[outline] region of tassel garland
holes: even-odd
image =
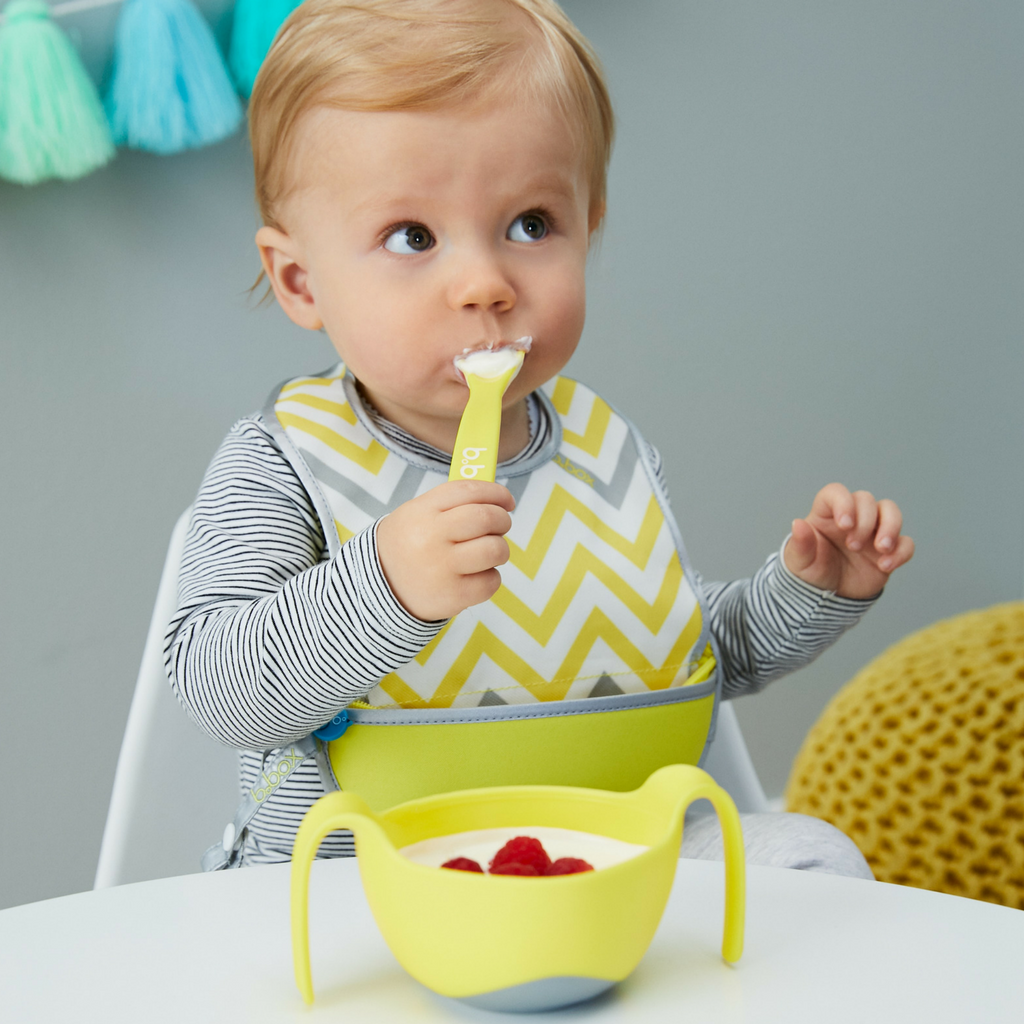
[[[107,110],[116,143],[161,154],[167,154],[216,142],[235,131],[244,114],[209,25],[190,0],[127,0],[122,10],[116,31],[114,72],[106,99]]]
[[[242,94],[247,97],[251,94],[255,78],[278,31],[289,14],[297,7],[301,0],[236,0],[228,57],[229,65],[237,85]]]
[[[51,19],[47,4],[40,0],[12,0],[4,10],[4,19],[0,27],[0,176],[21,184],[32,184],[51,178],[76,179],[107,163],[115,155],[110,133],[97,92],[68,37]]]

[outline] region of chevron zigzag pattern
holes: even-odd
[[[282,387],[275,403],[275,413],[286,433],[317,480],[331,510],[339,539],[343,543],[398,505],[442,481],[443,477],[413,467],[379,443],[359,421],[343,390],[344,366],[340,364],[323,376],[298,378]]]
[[[640,692],[682,685],[694,674],[703,623],[701,609],[683,569],[670,526],[656,496],[627,424],[595,392],[567,378],[557,378],[544,388],[562,423],[562,447],[552,460],[529,475],[520,490],[509,539],[510,561],[502,570],[503,586],[490,601],[461,613],[403,669],[386,677],[367,697],[368,704],[381,707],[438,708],[561,700],[613,692]],[[342,543],[391,509],[444,481],[443,475],[418,469],[378,443],[359,421],[345,396],[342,366],[321,377],[300,378],[283,387],[275,405],[276,415],[326,495]]]
[[[654,666],[600,608],[594,607],[552,679],[547,679],[482,623],[477,623],[470,638],[443,676],[436,690],[428,697],[423,697],[396,672],[386,676],[378,688],[390,699],[385,703],[377,703],[380,694],[375,690],[368,696],[367,703],[377,707],[440,708],[477,705],[483,695],[497,694],[503,703],[523,703],[511,698],[516,689],[527,691],[535,701],[553,701],[590,696],[597,682],[612,679],[618,692],[638,692],[664,689],[679,681],[680,670],[688,663],[686,658],[701,630],[699,608],[678,636],[664,663]],[[641,687],[629,686],[622,673],[601,671],[584,674],[580,671],[600,639],[629,666],[630,674],[643,683]],[[484,657],[507,678],[506,683],[491,677],[485,689],[467,687],[466,683]]]

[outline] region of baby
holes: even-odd
[[[167,669],[178,697],[208,734],[240,749],[244,806],[206,867],[287,860],[301,817],[316,798],[337,784],[322,727],[347,705],[516,715],[631,706],[671,708],[685,698],[695,762],[707,737],[714,700],[745,694],[808,662],[860,618],[913,549],[895,503],[830,483],[754,579],[709,585],[690,569],[667,501],[659,456],[624,418],[583,385],[559,376],[579,342],[584,322],[587,249],[603,218],[613,115],[597,61],[585,40],[552,0],[308,0],[290,16],[260,72],[249,107],[257,196],[264,224],[256,237],[266,278],[280,306],[298,326],[326,332],[343,363],[327,373],[286,382],[261,412],[238,422],[214,458],[196,501],[181,572],[179,609],[166,638]],[[467,389],[452,360],[466,350],[499,347],[526,336],[533,344],[504,398],[497,482],[446,479]],[[765,863],[805,863],[870,875],[850,843],[822,823],[780,815],[749,830],[748,857],[757,863],[756,835],[764,835]],[[351,837],[337,832],[325,841],[322,855],[351,854]],[[588,763],[615,754],[597,749],[572,755],[587,780]],[[688,828],[684,854],[701,855],[701,835]]]

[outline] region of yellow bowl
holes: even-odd
[[[686,807],[695,799],[709,798],[721,819],[726,853],[726,904],[722,957],[733,963],[742,953],[745,873],[739,818],[732,800],[707,773],[693,766],[673,765],[658,770],[637,790],[627,793],[552,786],[514,786],[448,793],[411,801],[375,815],[357,795],[338,791],[322,797],[306,814],[295,841],[292,874],[292,927],[296,982],[307,1004],[313,1001],[308,945],[308,882],[311,863],[324,836],[340,827],[353,830],[363,885],[376,922],[396,958],[412,976],[435,992],[493,1010],[547,1010],[589,998],[625,978],[642,958],[656,930],[673,883]],[[615,866],[575,875],[541,878],[498,876],[426,867],[403,856],[398,849],[426,839],[481,829],[534,826],[573,829],[647,846],[648,850]]]

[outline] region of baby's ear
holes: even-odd
[[[588,237],[592,239],[595,232],[599,230],[603,221],[606,210],[606,204],[604,200],[592,205],[588,217]]]
[[[301,249],[293,238],[277,228],[265,225],[258,230],[255,239],[265,273],[279,304],[292,321],[299,326],[312,330],[320,330],[323,325],[317,309],[315,299],[309,287],[309,279]]]

